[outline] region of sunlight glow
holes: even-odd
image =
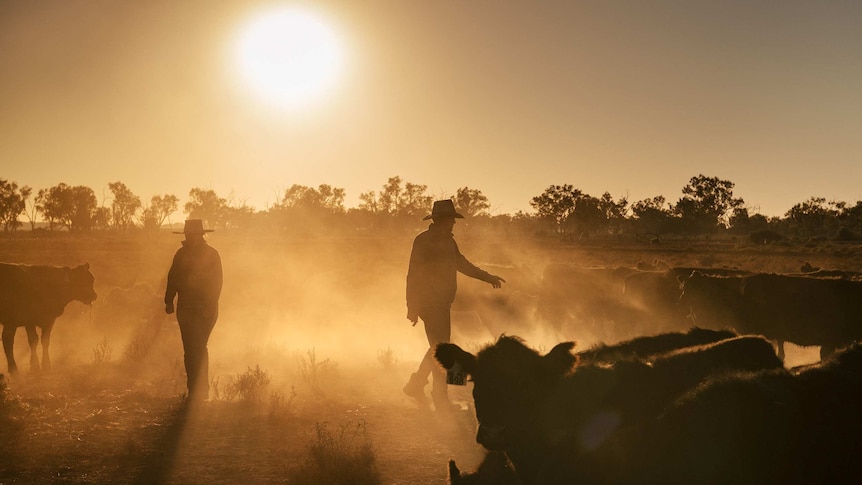
[[[328,91],[335,83],[342,68],[342,50],[335,32],[319,17],[308,11],[293,7],[263,11],[253,18],[242,28],[236,50],[239,73],[264,100],[286,108],[294,108],[308,103]]]

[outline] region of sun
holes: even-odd
[[[324,20],[310,11],[294,7],[284,7],[279,9],[261,12],[249,19],[241,29],[236,46],[236,57],[238,70],[241,76],[264,101],[288,108],[303,106],[320,97],[336,84],[343,64],[343,53],[338,37]]]

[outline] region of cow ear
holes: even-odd
[[[472,354],[463,350],[457,345],[449,343],[441,343],[436,347],[434,355],[440,364],[447,369],[451,369],[456,363],[460,364],[461,368],[467,373],[472,375],[475,368],[475,356]]]
[[[547,354],[543,358],[544,365],[549,372],[562,375],[566,374],[572,367],[575,363],[577,359],[571,352],[575,345],[575,342],[570,341],[558,344]]]
[[[454,460],[449,460],[449,471],[450,483],[454,485],[455,484],[460,483],[461,473]]]

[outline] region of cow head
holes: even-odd
[[[63,267],[65,284],[72,299],[79,301],[86,304],[91,304],[97,297],[94,287],[94,277],[89,270],[90,264],[86,263],[73,268]]]
[[[533,432],[535,415],[540,406],[560,379],[568,373],[577,359],[571,352],[575,342],[560,343],[544,356],[524,345],[522,341],[515,337],[502,336],[496,343],[482,350],[475,356],[454,344],[448,343],[438,345],[434,356],[448,370],[457,364],[469,375],[474,383],[473,395],[479,427],[476,440],[489,450],[506,450],[511,443],[519,440],[527,433]]]

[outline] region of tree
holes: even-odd
[[[654,197],[641,200],[632,204],[632,215],[634,220],[634,224],[637,232],[660,235],[667,229],[670,221],[673,216],[664,196],[659,195]]]
[[[329,185],[325,184],[320,185],[317,189],[311,187],[294,184],[290,188],[286,190],[283,199],[275,205],[278,207],[289,209],[298,209],[312,211],[323,211],[333,213],[344,213],[345,209],[344,205],[345,191],[343,188],[334,188]]]
[[[190,219],[199,219],[203,220],[205,226],[218,227],[222,225],[227,205],[227,200],[218,196],[214,190],[210,189],[192,188],[189,193],[190,200],[184,206],[184,210]]]
[[[817,197],[812,197],[808,200],[794,205],[785,215],[791,230],[801,237],[809,237],[821,235],[825,235],[837,229],[838,221],[838,216],[845,205],[844,203],[829,202],[827,205],[825,198]]]
[[[680,216],[683,224],[687,229],[693,232],[710,232],[721,227],[727,227],[729,211],[742,205],[744,201],[740,198],[733,198],[734,183],[714,177],[708,177],[701,174],[691,178],[689,184],[682,189],[684,195],[677,203],[674,208],[675,213]]]
[[[626,216],[628,211],[628,202],[627,197],[621,197],[615,201],[609,192],[605,192],[598,200],[599,208],[603,212],[609,232],[612,234],[618,234],[621,230],[626,220]]]
[[[489,211],[490,205],[486,196],[479,189],[471,189],[465,186],[457,189],[456,194],[453,198],[457,210],[466,218],[470,218],[478,216],[485,216],[490,215]]]
[[[51,230],[57,223],[73,232],[88,231],[93,227],[97,209],[97,200],[94,192],[91,188],[84,186],[71,186],[61,183],[56,186],[46,189],[40,190],[37,196],[39,210],[48,221]]]
[[[20,187],[14,182],[10,182],[0,178],[0,223],[2,223],[4,231],[8,232],[16,230],[21,224],[17,219],[24,211],[26,207],[26,201],[29,197],[31,193],[31,188],[27,186]]]
[[[165,194],[167,195],[160,195],[152,196],[149,205],[142,208],[140,221],[145,230],[156,230],[162,226],[169,215],[175,212],[178,208],[178,204],[179,200],[177,196]]]
[[[110,220],[114,228],[123,231],[133,227],[135,215],[142,206],[140,198],[131,192],[126,185],[120,182],[108,183],[109,188],[113,195],[110,212]]]
[[[428,186],[407,182],[402,186],[402,179],[398,176],[390,177],[379,194],[372,191],[360,195],[361,204],[359,208],[375,214],[384,214],[406,218],[422,217],[426,215],[433,201],[433,197],[426,194]]]
[[[564,234],[566,229],[565,225],[575,210],[577,201],[583,194],[579,189],[575,189],[572,185],[568,184],[562,185],[551,185],[540,195],[535,197],[530,201],[530,205],[537,211],[539,217],[552,221],[555,225],[558,234]]]

